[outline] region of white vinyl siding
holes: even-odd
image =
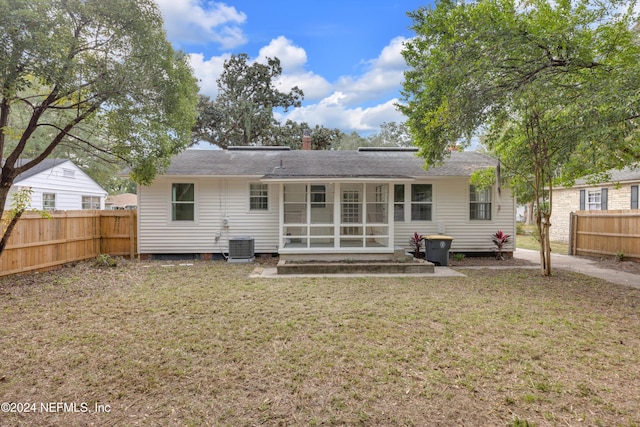
[[[171,179],[159,176],[150,187],[139,186],[139,250],[141,254],[184,253],[228,253],[228,237],[254,237],[256,253],[278,253],[279,236],[280,198],[279,184],[268,184],[270,210],[253,212],[247,216],[249,178],[195,178],[196,222],[171,222],[167,215]],[[491,252],[493,248],[490,236],[498,230],[515,236],[515,203],[508,188],[503,188],[493,201],[494,214],[491,221],[470,221],[468,209],[469,178],[448,177],[431,181],[433,210],[431,221],[416,221],[394,222],[389,218],[389,231],[394,230],[390,245],[409,249],[408,241],[414,232],[427,235],[439,233],[439,226],[443,227],[443,233],[453,237],[452,251]],[[333,209],[330,205],[335,193],[335,188],[326,183],[326,209]],[[416,182],[407,181],[405,185],[405,206],[409,205],[411,185]],[[323,224],[310,237],[318,237],[326,235]],[[310,207],[312,222],[308,224],[314,228],[313,215],[316,208]],[[515,250],[514,240],[505,250]],[[223,217],[228,217],[228,227],[223,226]],[[376,191],[373,186],[371,200],[375,200]],[[313,201],[300,196],[302,203]],[[342,203],[342,194],[338,194],[337,200]],[[218,242],[214,241],[217,233],[221,236]],[[389,209],[394,204],[389,200]],[[336,207],[340,216],[340,207]]]
[[[277,192],[269,184],[269,192],[272,205],[272,211],[256,211],[247,216],[249,180],[237,178],[222,179],[212,178],[189,179],[195,186],[195,222],[183,221],[173,222],[167,212],[170,207],[169,200],[170,182],[179,182],[175,177],[172,181],[166,177],[157,177],[151,186],[139,186],[138,220],[140,229],[139,236],[139,252],[145,254],[210,253],[214,254],[227,253],[229,237],[254,237],[256,253],[275,253],[278,249],[278,207]],[[220,239],[215,242],[215,235],[220,232]],[[223,220],[226,216],[228,226],[223,226]]]
[[[14,183],[16,188],[25,187],[32,187],[32,192],[30,209],[43,209],[43,194],[55,194],[55,210],[79,210],[83,209],[83,197],[99,197],[100,207],[96,209],[104,209],[104,201],[108,193],[79,168],[71,162],[63,162],[58,165],[24,179],[22,179]],[[13,199],[10,198],[5,205],[5,208],[9,208]],[[68,171],[65,176],[65,170],[74,172],[72,178]]]
[[[395,246],[409,249],[409,238],[416,232],[425,235],[442,234],[453,237],[451,252],[490,252],[494,249],[490,236],[499,230],[515,236],[515,203],[508,188],[503,187],[499,195],[494,193],[495,199],[493,200],[494,214],[491,220],[485,221],[473,221],[469,219],[468,200],[469,179],[462,177],[448,177],[439,179],[433,181],[433,213],[431,221],[395,222],[394,239]],[[515,250],[515,238],[506,248],[506,252]]]

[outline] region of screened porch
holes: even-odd
[[[387,252],[393,246],[392,231],[388,214],[394,210],[389,195],[390,183],[370,182],[298,182],[281,184],[280,235],[282,253],[304,253],[317,252],[321,253],[350,252]]]

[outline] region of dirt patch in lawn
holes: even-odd
[[[54,272],[0,279],[0,397],[16,404],[0,415],[0,424],[13,426],[160,425],[272,426],[305,425],[388,426],[459,425],[640,425],[637,390],[640,386],[640,290],[565,271],[544,279],[536,269],[466,270],[466,277],[286,278],[271,280],[249,278],[254,265],[196,261],[184,264],[151,262],[99,269],[84,263]],[[40,406],[60,402],[62,406]]]

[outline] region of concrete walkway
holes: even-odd
[[[556,269],[562,269],[576,272],[606,280],[611,283],[630,286],[640,289],[640,275],[610,269],[600,268],[595,261],[584,257],[552,254],[551,262],[552,272]],[[446,277],[465,276],[464,274],[449,267],[436,267],[434,273],[412,274],[338,274],[316,275],[278,275],[275,267],[271,268],[256,267],[249,277],[274,278],[311,277],[424,277],[432,278],[437,277]],[[512,269],[516,268],[539,269],[540,261],[538,250],[518,249],[514,253],[514,258],[523,259],[535,264],[535,266],[520,267],[508,266],[493,266],[465,267],[459,269]]]
[[[640,275],[616,270],[599,267],[596,261],[591,259],[577,256],[561,255],[552,253],[551,258],[551,269],[562,269],[572,271],[602,279],[612,283],[634,287],[640,289]],[[517,249],[514,253],[514,258],[523,259],[536,264],[538,269],[540,265],[540,256],[538,251],[525,249]]]

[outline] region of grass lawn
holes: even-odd
[[[517,248],[536,250],[539,251],[540,248],[539,243],[532,235],[534,233],[535,227],[534,225],[519,224],[519,228],[525,233],[521,233],[516,236],[516,242]],[[569,246],[567,243],[557,242],[552,241],[550,244],[552,253],[558,254],[567,255],[569,250]]]
[[[121,425],[170,426],[331,425],[400,426],[453,425],[546,425],[640,426],[640,291],[569,272],[557,272],[553,278],[541,278],[536,270],[464,270],[467,278],[285,278],[272,280],[248,278],[254,265],[196,262],[191,266],[162,267],[160,263],[133,264],[104,270],[83,264],[53,272],[0,279],[0,395],[3,402],[36,403],[35,413],[0,413],[0,425],[50,426]],[[77,412],[44,412],[39,403],[75,403]],[[95,413],[95,403],[102,405],[103,413]]]

